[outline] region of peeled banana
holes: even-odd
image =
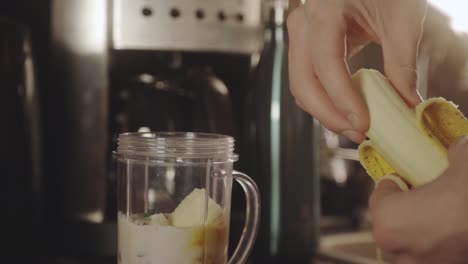
[[[413,188],[419,187],[436,179],[448,166],[447,147],[462,135],[468,135],[468,121],[458,109],[456,105],[442,98],[432,98],[421,103],[413,110],[406,104],[384,76],[376,70],[361,69],[352,76],[353,87],[360,91],[367,105],[370,115],[370,127],[366,135],[368,139],[359,146],[358,150],[361,163],[373,180],[378,181],[386,175],[395,173]]]
[[[173,226],[180,227],[187,227],[200,226],[206,224],[221,224],[224,220],[224,216],[223,209],[214,200],[210,198],[205,189],[200,189],[196,188],[188,195],[187,195],[173,212],[170,217]]]
[[[154,214],[149,217],[150,219],[150,224],[155,225],[169,225],[169,222],[167,218],[164,214]]]

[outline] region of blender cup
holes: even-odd
[[[258,228],[260,209],[259,193],[255,182],[246,175],[233,170],[233,163],[238,157],[234,152],[234,140],[229,136],[199,133],[125,133],[120,135],[117,150],[114,155],[117,162],[118,182],[118,262],[122,264],[150,263],[181,264],[197,263],[212,264],[228,263],[236,264],[245,262],[254,242]],[[246,220],[241,239],[229,262],[227,257],[232,183],[233,178],[241,185],[246,195]]]

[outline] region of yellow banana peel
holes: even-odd
[[[447,149],[459,136],[468,135],[468,121],[455,104],[442,98],[431,98],[417,105],[415,109],[410,109],[384,76],[376,70],[362,69],[353,75],[352,79],[354,88],[360,91],[367,105],[370,115],[370,127],[367,133],[368,140],[364,141],[358,148],[361,163],[373,180],[377,182],[385,176],[391,174],[396,174],[414,188],[427,184],[439,176],[448,166]]]

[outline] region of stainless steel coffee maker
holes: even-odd
[[[46,113],[50,120],[56,120],[47,124],[49,131],[45,139],[47,156],[45,160],[47,170],[46,201],[50,226],[52,253],[65,254],[115,256],[116,236],[116,178],[111,157],[119,133],[130,131],[186,131],[220,133],[234,136],[240,141],[243,115],[242,103],[255,60],[263,45],[262,0],[241,1],[223,0],[194,1],[178,0],[112,0],[92,0],[76,1],[51,0],[51,13],[51,86],[47,87],[49,94],[57,99],[54,106],[49,106]]]
[[[287,44],[284,22],[285,1],[245,0],[50,0],[50,54],[48,84],[45,89],[50,103],[45,108],[45,196],[48,249],[51,255],[116,257],[116,179],[111,153],[115,147],[119,133],[130,131],[188,131],[226,134],[235,137],[238,154],[243,157],[236,166],[250,174],[258,184],[264,201],[260,234],[252,253],[252,263],[288,261],[288,250],[295,248],[294,254],[302,254],[301,258],[289,258],[292,262],[299,260],[309,263],[316,244],[318,205],[318,160],[316,156],[318,145],[317,123],[297,108],[287,89]],[[232,200],[231,234],[238,234],[244,223],[244,200]],[[240,188],[233,188],[233,197],[242,197]],[[237,236],[231,235],[231,246],[236,244]]]

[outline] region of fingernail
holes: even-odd
[[[384,181],[391,181],[397,185],[402,191],[409,191],[409,187],[408,184],[399,177],[393,174],[390,174],[383,177],[375,183],[375,187],[376,189],[379,185],[381,183]]]
[[[424,99],[421,94],[420,94],[418,90],[414,90],[413,93],[413,98],[417,98],[415,99],[420,102],[424,100]]]
[[[412,101],[412,106],[416,106],[417,105],[424,100],[422,96],[421,95],[418,90],[414,89],[416,90],[412,90],[411,95],[410,94],[411,98],[410,98]]]
[[[352,130],[346,130],[341,133],[341,134],[346,137],[357,143],[359,143],[363,141],[365,137],[364,136],[364,135],[356,131]]]
[[[354,129],[357,129],[359,126],[360,119],[359,118],[356,114],[352,113],[348,114],[347,118],[348,120],[351,124]]]

